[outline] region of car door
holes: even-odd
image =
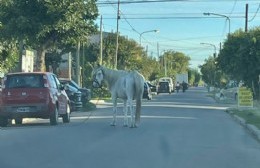
[[[61,84],[57,77],[54,75],[52,75],[54,80],[56,84],[56,91],[59,104],[59,113],[61,114],[65,114],[67,109],[68,101],[68,97],[65,90],[63,89]]]
[[[59,114],[64,114],[65,112],[65,108],[66,110],[64,103],[64,97],[59,87],[60,85],[60,84],[57,80],[54,74],[49,74],[48,77],[48,79],[50,83],[50,92],[52,93],[50,93],[53,98],[53,101],[56,101],[52,103],[54,103],[58,102],[59,108],[58,106],[59,112]]]

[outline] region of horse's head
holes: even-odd
[[[92,76],[93,84],[92,83],[93,87],[99,88],[97,87],[102,87],[102,81],[104,80],[104,76],[102,66],[98,65],[99,66],[94,67],[92,72]]]

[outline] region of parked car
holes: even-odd
[[[157,94],[163,93],[167,93],[171,94],[171,91],[169,82],[165,81],[162,81],[158,83],[157,92]]]
[[[169,88],[170,92],[174,92],[175,90],[175,85],[171,77],[163,77],[159,79],[159,82],[168,82],[169,84]]]
[[[152,93],[156,93],[157,91],[156,86],[151,84],[152,83],[147,82],[147,83],[150,88]]]
[[[237,100],[238,95],[238,91],[239,87],[240,87],[244,84],[243,83],[242,81],[238,83],[238,82],[232,80],[224,87],[226,88],[221,89],[220,92],[220,98],[224,99]]]
[[[88,103],[86,102],[90,101],[91,97],[91,90],[86,88],[81,88],[75,81],[68,79],[63,78],[59,78],[60,82],[63,84],[68,84],[73,87],[77,89],[82,93],[82,97],[81,100],[83,104]]]
[[[68,84],[65,84],[64,87],[67,94],[70,100],[70,103],[71,111],[79,111],[82,107],[82,103],[81,99],[82,95],[81,91],[80,91],[76,88]]]
[[[147,82],[146,83],[145,81],[144,86],[143,98],[150,100],[152,99],[152,93],[150,88]]]
[[[38,118],[49,119],[51,125],[56,125],[58,122],[58,117],[62,117],[64,123],[70,122],[70,101],[63,87],[60,83],[57,77],[53,73],[45,72],[21,72],[19,73],[11,73],[7,74],[4,78],[0,100],[0,126],[4,127],[8,125],[8,121],[11,119],[15,119],[15,124],[22,124],[24,118]]]

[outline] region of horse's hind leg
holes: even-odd
[[[116,98],[112,98],[113,104],[113,120],[111,124],[109,125],[113,126],[116,126],[116,121],[117,107],[117,99]]]
[[[123,109],[124,115],[124,125],[122,126],[127,127],[128,125],[128,119],[127,115],[128,111],[127,102],[128,101],[124,100],[124,105]]]
[[[133,106],[133,102],[134,101],[130,100],[129,99],[128,104],[130,111],[130,128],[132,128],[136,127],[134,119],[134,113]]]

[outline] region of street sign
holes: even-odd
[[[238,91],[238,106],[241,107],[253,107],[253,96],[252,91],[248,88],[244,87],[240,87]]]

